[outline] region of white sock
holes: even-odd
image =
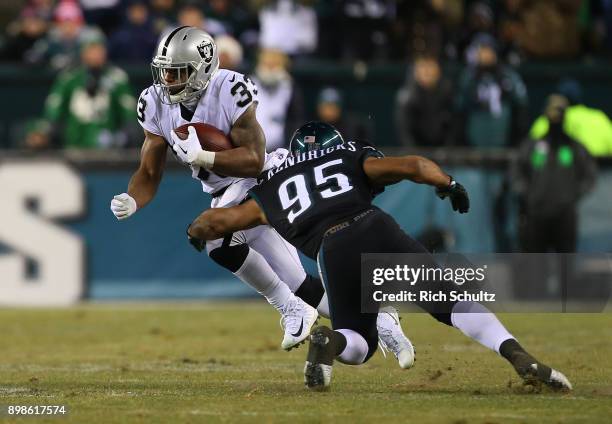
[[[505,341],[514,337],[510,334],[493,313],[481,304],[474,302],[459,302],[454,305],[451,314],[451,319],[453,326],[469,337],[483,345],[499,353],[499,347]]]
[[[234,273],[238,278],[252,287],[258,292],[265,297],[270,304],[280,311],[284,308],[289,299],[293,297],[293,294],[289,288],[278,276],[273,270],[262,255],[252,249],[249,249],[249,254],[240,268]]]
[[[340,329],[338,330],[334,330],[344,335],[346,339],[346,346],[345,348],[336,359],[343,363],[351,365],[358,365],[363,363],[368,352],[368,345],[365,339],[358,333],[353,330],[347,329]]]
[[[324,293],[320,301],[318,306],[316,308],[320,315],[326,318],[330,318],[330,314],[328,300],[327,295],[328,294]]]

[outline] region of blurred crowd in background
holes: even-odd
[[[495,185],[485,169],[481,177],[489,183],[488,198],[493,199],[494,228],[507,228],[504,203],[510,184],[519,197],[519,240],[523,251],[575,251],[577,240],[577,207],[596,181],[595,157],[612,157],[612,125],[606,112],[588,104],[581,81],[558,72],[547,85],[555,89],[534,95],[540,84],[526,86],[521,73],[531,63],[570,63],[582,65],[608,62],[612,48],[612,0],[105,0],[24,0],[0,4],[0,21],[5,28],[0,38],[0,70],[9,69],[12,75],[24,73],[5,84],[21,103],[3,102],[7,141],[0,140],[0,147],[38,151],[66,148],[97,149],[138,147],[144,138],[136,120],[136,98],[145,85],[145,75],[159,39],[179,25],[200,27],[215,37],[222,67],[246,73],[258,84],[258,118],[266,135],[269,150],[285,146],[291,132],[303,122],[315,119],[333,124],[348,138],[367,140],[380,145],[433,148],[468,147],[475,151],[510,147],[516,154],[513,168]],[[368,69],[393,68],[407,69],[405,75],[385,82],[391,90],[382,94],[364,78]],[[32,70],[54,75],[45,101],[20,99],[31,94]],[[342,85],[339,77],[328,79],[330,69],[350,69],[353,81]],[[497,251],[509,250],[502,230],[496,230]],[[298,73],[309,68],[315,84],[307,85]],[[589,86],[603,99],[606,89],[595,84]],[[355,99],[360,100],[361,110],[354,109]]]
[[[522,63],[541,60],[588,60],[592,57],[607,57],[612,50],[612,0],[595,0],[267,0],[25,0],[13,6],[2,6],[5,29],[0,42],[0,62],[54,69],[58,74],[48,96],[41,116],[28,122],[23,138],[12,146],[26,149],[135,147],[143,140],[135,121],[136,91],[122,67],[149,64],[159,38],[176,26],[187,25],[203,28],[217,39],[222,67],[249,73],[258,84],[260,101],[258,116],[266,134],[270,150],[285,145],[288,133],[308,119],[319,119],[336,125],[348,138],[372,138],[372,123],[352,111],[340,88],[323,84],[314,109],[306,108],[301,87],[292,77],[293,69],[317,61],[370,65],[402,62],[410,64],[404,85],[398,86],[395,101],[395,145],[430,147],[471,146],[476,148],[517,147],[527,138],[538,139],[550,134],[550,116],[544,112],[535,122],[528,112],[529,94],[518,70]],[[580,83],[564,78],[552,95],[562,98],[563,132],[597,156],[612,156],[612,126],[605,112],[584,105]],[[450,62],[461,70],[451,78],[444,70]]]

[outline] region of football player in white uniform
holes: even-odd
[[[179,27],[161,39],[152,62],[153,85],[143,91],[139,99],[137,109],[139,121],[144,130],[145,138],[142,148],[140,166],[130,180],[127,192],[115,196],[111,202],[111,209],[119,220],[126,219],[153,199],[161,180],[169,145],[181,163],[191,167],[192,177],[201,182],[204,191],[212,195],[211,207],[228,207],[243,202],[261,171],[282,162],[287,152],[282,150],[266,156],[264,134],[256,118],[257,89],[247,76],[220,68],[216,46],[209,34],[195,27]],[[306,339],[318,316],[318,310],[325,316],[329,315],[327,301],[321,281],[309,275],[304,271],[295,248],[269,226],[260,226],[255,228],[235,233],[225,238],[207,242],[206,249],[210,257],[260,293],[279,311],[285,332],[282,344],[283,349],[290,349]],[[192,126],[187,140],[180,140],[173,129],[191,122],[209,124],[228,134],[236,148],[227,151],[213,152],[203,150]],[[396,315],[382,312],[380,322],[391,330],[388,340],[383,342],[398,356],[401,350],[409,350],[411,354],[402,356],[413,357],[412,346],[402,332]],[[411,359],[409,364],[404,360],[405,367],[413,365]]]

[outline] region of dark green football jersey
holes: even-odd
[[[283,164],[261,174],[257,185],[250,190],[251,197],[257,201],[264,212],[270,225],[278,231],[284,238],[309,257],[315,258],[325,231],[332,226],[358,214],[371,207],[372,198],[381,190],[371,185],[363,169],[363,161],[369,156],[382,157],[382,153],[371,146],[351,141],[327,149],[311,151],[294,156],[288,156]]]

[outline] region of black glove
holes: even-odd
[[[468,212],[469,208],[469,197],[467,192],[463,186],[456,182],[450,175],[450,182],[448,186],[444,188],[436,188],[436,193],[440,199],[444,199],[449,196],[454,211],[459,211],[459,213],[464,213]]]
[[[189,243],[199,252],[201,252],[205,249],[206,245],[206,241],[191,236],[189,232],[189,229],[191,225],[188,225],[186,233],[187,233]]]

